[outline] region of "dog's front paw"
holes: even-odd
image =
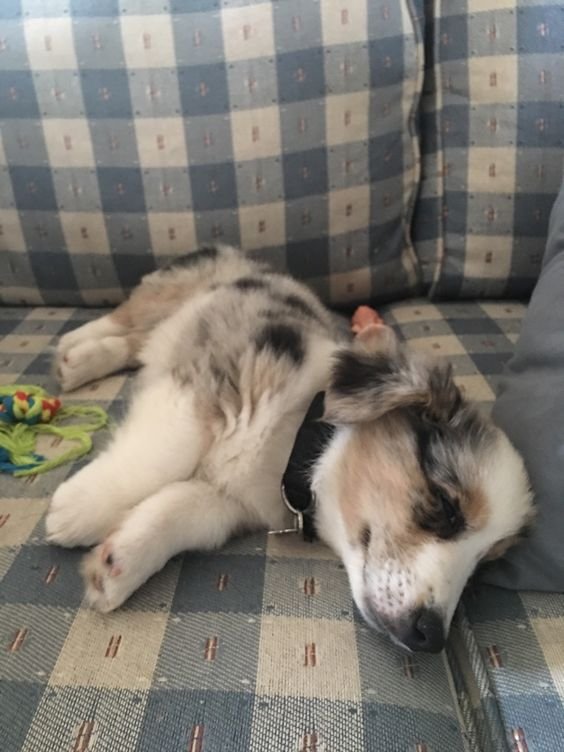
[[[88,605],[95,609],[104,613],[110,612],[122,605],[137,588],[145,581],[146,577],[143,572],[142,557],[136,557],[134,549],[128,549],[127,545],[120,543],[120,532],[118,531],[84,557],[81,570],[85,586],[85,595]]]

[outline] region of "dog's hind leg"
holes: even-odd
[[[223,275],[234,276],[252,271],[253,265],[232,248],[202,250],[179,259],[168,270],[158,270],[145,276],[126,301],[116,308],[113,312],[86,324],[64,335],[58,343],[54,370],[63,390],[68,391],[127,367],[137,367],[139,363],[137,357],[151,331],[174,312],[187,300]]]
[[[84,558],[82,568],[87,600],[91,606],[103,612],[111,611],[119,606],[152,575],[161,569],[172,556],[184,550],[217,548],[243,526],[246,516],[242,506],[236,500],[223,497],[208,483],[196,480],[171,484],[149,497],[131,511],[116,531]]]
[[[171,314],[183,302],[185,290],[183,286],[172,283],[157,272],[150,276],[132,291],[131,297],[110,313],[83,325],[63,335],[58,343],[55,359],[55,373],[63,391],[70,391],[89,382],[126,368],[139,367],[138,355],[152,329]]]
[[[144,293],[142,284],[132,295],[130,299],[110,313],[101,317],[63,335],[58,343],[54,361],[54,371],[63,391],[70,391],[96,379],[102,378],[125,368],[136,368],[139,364],[137,356],[146,339],[149,332],[157,322],[154,314],[150,321],[148,316],[142,314]],[[162,320],[169,312],[169,308],[164,305],[157,320]]]
[[[209,445],[209,429],[198,416],[193,391],[177,383],[173,376],[165,376],[135,393],[127,418],[118,428],[111,444],[96,458],[59,487],[54,494],[46,520],[46,530],[49,541],[65,546],[91,545],[104,539],[110,531],[116,528],[129,509],[169,483],[190,478]]]

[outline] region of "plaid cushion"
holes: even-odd
[[[562,636],[562,597],[492,594],[485,588],[477,604],[467,601],[473,625],[459,617],[447,656],[407,655],[364,626],[354,609],[344,569],[327,548],[288,537],[258,535],[234,541],[219,552],[178,556],[115,613],[103,616],[83,608],[78,566],[81,552],[45,545],[43,519],[51,492],[73,469],[67,465],[44,475],[19,480],[2,477],[0,497],[0,743],[1,752],[60,750],[201,752],[263,750],[374,752],[456,752],[504,749],[504,740],[521,729],[532,752],[554,752],[562,737],[562,681],[558,641]],[[442,353],[453,360],[460,383],[488,409],[500,368],[515,340],[523,310],[519,304],[450,305],[436,306],[418,301],[390,308],[384,316],[414,347]],[[95,315],[83,310],[41,308],[32,310],[0,308],[0,376],[2,383],[18,380],[56,389],[49,374],[48,349],[57,336]],[[122,414],[129,380],[121,374],[85,387],[64,399],[101,403],[115,418]],[[498,645],[504,666],[488,664],[491,645]],[[106,439],[100,433],[94,438],[98,449]],[[479,746],[484,738],[494,739],[490,746]]]
[[[233,243],[310,283],[325,299],[336,303],[404,295],[414,287],[418,267],[407,235],[418,175],[418,147],[412,122],[422,83],[422,39],[412,0],[332,2],[213,0],[118,2],[114,0],[79,0],[45,3],[32,0],[1,0],[0,9],[0,299],[7,303],[113,305],[161,260],[218,241]]]
[[[421,197],[414,223],[414,237],[425,280],[434,297],[485,297],[522,296],[530,293],[540,270],[549,213],[561,181],[564,114],[562,103],[563,78],[561,60],[564,31],[561,3],[551,0],[427,0],[427,70],[422,105],[421,126],[423,157]]]
[[[564,737],[564,690],[562,666],[562,647],[564,643],[564,595],[527,592],[517,593],[489,586],[469,588],[452,633],[449,657],[465,716],[471,719],[482,749],[500,750],[509,748],[513,752],[555,752]]]

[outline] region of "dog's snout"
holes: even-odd
[[[402,626],[396,633],[396,637],[400,640],[403,645],[414,651],[422,651],[434,653],[438,653],[444,648],[446,637],[444,623],[442,615],[437,611],[432,609],[422,608],[412,613]]]

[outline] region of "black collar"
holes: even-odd
[[[314,517],[315,509],[315,496],[311,488],[311,472],[316,462],[324,450],[334,433],[334,426],[321,420],[324,412],[324,392],[319,392],[314,398],[297,433],[295,441],[282,481],[282,494],[284,501],[288,507],[296,516],[296,530],[302,529],[304,539],[310,541],[316,537]]]

